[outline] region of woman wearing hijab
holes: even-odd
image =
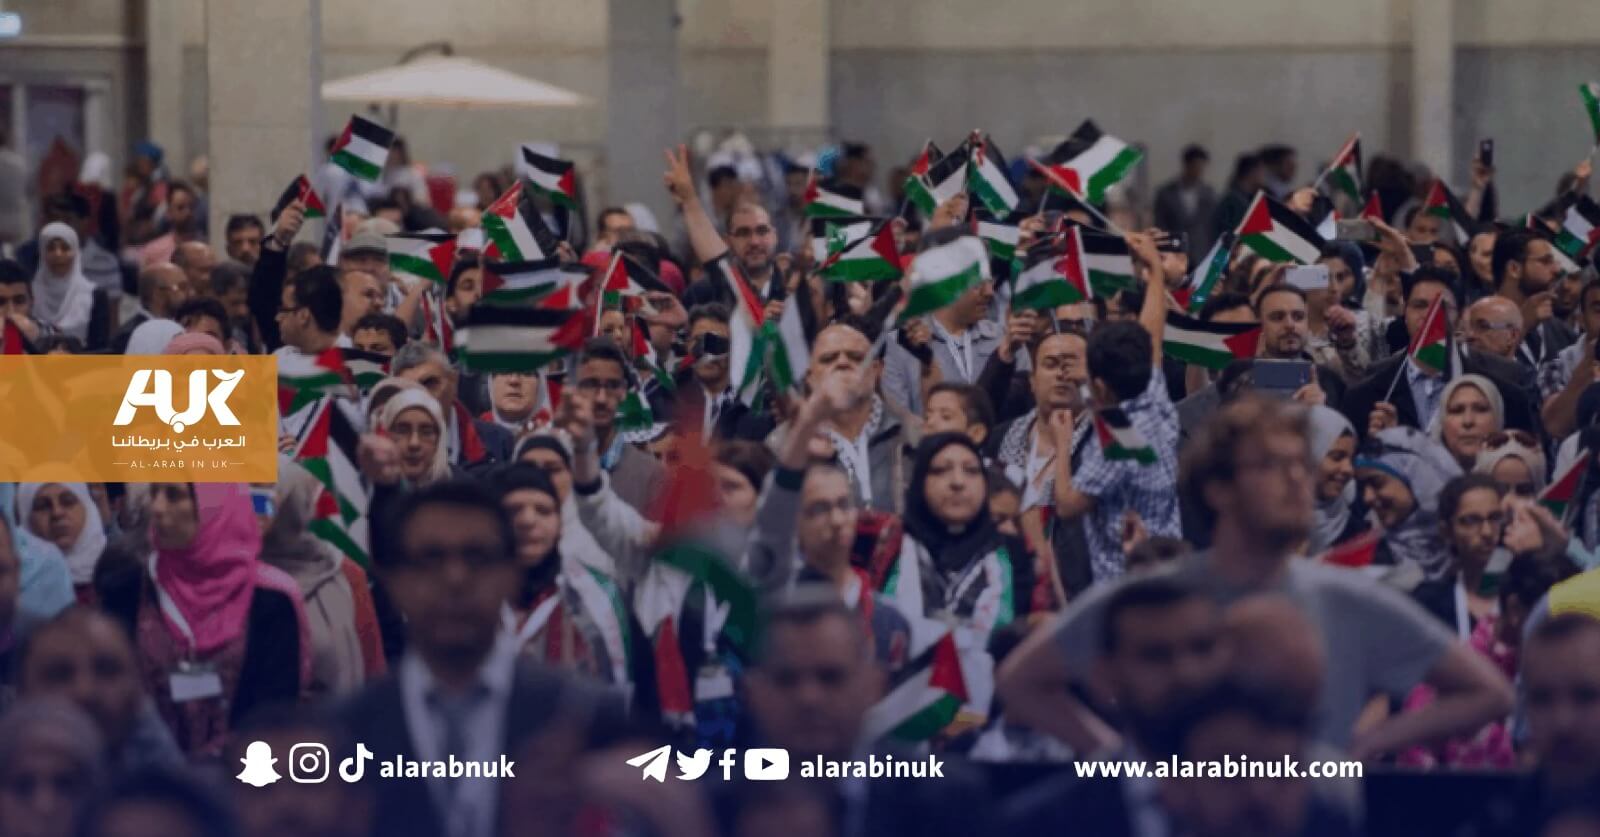
[[[1489,434],[1476,462],[1473,472],[1490,475],[1504,494],[1533,499],[1543,491],[1548,483],[1545,454],[1536,437],[1526,431],[1511,429]]]
[[[279,457],[279,480],[274,488],[253,488],[251,492],[266,491],[273,501],[264,513],[260,502],[256,509],[264,528],[260,559],[294,579],[303,598],[310,637],[311,677],[308,693],[316,697],[345,694],[386,671],[381,636],[367,575],[358,564],[346,560],[339,551],[307,530],[324,487],[307,469],[287,457]]]
[[[611,554],[604,550],[582,522],[577,505],[572,496],[573,475],[570,448],[562,431],[551,430],[523,437],[516,447],[513,462],[529,464],[543,471],[556,490],[562,511],[560,549],[564,555],[582,555],[586,563],[609,575],[616,576],[616,563]]]
[[[164,354],[171,341],[184,332],[183,326],[169,319],[150,319],[137,326],[131,334],[124,355],[155,355]]]
[[[905,504],[904,532],[899,544],[889,544],[875,554],[870,569],[874,584],[912,621],[930,618],[973,630],[981,639],[1026,614],[1032,599],[1034,579],[1033,561],[1020,539],[1001,535],[987,511],[987,485],[981,455],[975,443],[963,433],[946,432],[929,436],[918,446]]]
[[[0,625],[0,634],[4,634],[8,627],[20,632],[32,625],[48,619],[75,603],[75,592],[64,556],[54,544],[31,533],[23,523],[15,502],[17,484],[0,482],[0,537],[9,537],[17,557],[19,578],[16,608],[12,626]]]
[[[443,436],[447,426],[435,398],[419,387],[401,389],[385,401],[377,413],[377,426],[380,432],[396,442],[400,477],[410,486],[419,487],[450,478],[452,470]]]
[[[588,565],[582,557],[564,555],[560,547],[563,522],[559,494],[548,476],[538,467],[518,463],[501,468],[493,475],[494,486],[513,525],[518,560],[525,576],[519,596],[505,607],[503,627],[516,643],[520,653],[546,664],[580,672],[620,687],[630,682],[630,660],[643,651],[634,649],[635,639],[623,595],[612,578]]]
[[[78,237],[71,227],[58,221],[46,225],[39,234],[40,260],[32,285],[33,302],[32,315],[35,319],[52,327],[58,332],[86,340],[93,304],[94,286],[82,271]]]
[[[1446,385],[1440,399],[1441,408],[1437,411],[1429,430],[1430,436],[1448,450],[1464,471],[1471,471],[1489,436],[1502,430],[1504,425],[1504,403],[1498,387],[1487,378],[1476,374],[1465,374],[1456,377]]]
[[[1305,554],[1318,555],[1334,545],[1345,541],[1360,528],[1363,522],[1353,511],[1356,501],[1353,462],[1357,444],[1357,437],[1354,427],[1340,412],[1321,405],[1310,407],[1309,424],[1311,451],[1318,468],[1316,475],[1316,516]]]
[[[122,618],[134,636],[146,685],[182,750],[191,757],[215,758],[221,753],[231,729],[257,707],[301,698],[310,675],[310,639],[298,585],[280,570],[260,562],[261,534],[247,485],[219,483],[168,483],[153,486],[149,509],[152,552],[141,572],[107,582],[106,606]]]
[[[79,812],[105,776],[102,738],[93,720],[75,705],[62,698],[37,698],[21,701],[0,717],[0,833],[13,837],[65,837],[74,833]]]
[[[1419,569],[1426,580],[1436,580],[1445,576],[1448,570],[1448,560],[1438,516],[1438,498],[1445,484],[1462,473],[1456,459],[1440,445],[1421,432],[1409,427],[1393,427],[1374,434],[1358,452],[1355,463],[1356,477],[1365,504],[1383,531],[1375,563],[1395,566],[1399,569],[1411,565]],[[1400,585],[1408,588],[1416,586],[1407,581]]]
[[[173,337],[168,343],[164,350],[164,354],[173,355],[223,355],[227,354],[225,347],[212,335],[196,332],[184,332]]]
[[[107,543],[104,523],[85,483],[23,483],[17,487],[16,512],[31,533],[53,544],[64,556],[69,575],[80,599],[86,596],[97,563]]]

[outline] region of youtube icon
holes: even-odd
[[[744,774],[747,780],[776,781],[788,778],[790,768],[788,750],[777,748],[752,748],[744,751]]]

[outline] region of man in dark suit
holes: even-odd
[[[459,398],[461,373],[451,365],[449,358],[436,348],[414,340],[402,347],[391,362],[391,374],[420,383],[437,401],[449,427],[445,438],[452,466],[464,469],[472,469],[495,462],[503,463],[510,462],[515,438],[510,431],[493,422],[473,418],[470,410]]]
[[[1350,388],[1342,402],[1342,412],[1363,435],[1373,426],[1403,425],[1427,431],[1437,412],[1443,409],[1441,401],[1447,375],[1411,361],[1408,352],[1401,352],[1371,367],[1367,377]],[[1500,357],[1470,350],[1462,352],[1461,371],[1483,375],[1496,385],[1504,402],[1506,426],[1537,433],[1540,429],[1537,400],[1532,377],[1521,372],[1517,363]],[[1408,336],[1417,334],[1434,300],[1443,294],[1449,328],[1454,328],[1458,296],[1453,273],[1426,266],[1404,278],[1404,322]]]
[[[1217,198],[1215,190],[1204,180],[1210,156],[1204,147],[1191,143],[1182,151],[1180,175],[1160,187],[1156,193],[1153,212],[1155,226],[1172,234],[1184,234],[1187,239],[1188,256],[1191,264],[1196,264],[1203,258],[1211,242],[1211,221],[1216,210]]]
[[[693,365],[674,374],[674,389],[655,386],[648,396],[657,421],[686,420],[698,425],[707,441],[739,439],[762,442],[776,425],[770,413],[756,413],[740,400],[732,388],[730,310],[725,304],[713,302],[698,305],[688,313],[689,356],[694,359]]]
[[[819,757],[829,760],[867,760],[872,754],[882,763],[887,755],[916,761],[916,757],[885,745],[861,740],[865,715],[883,693],[884,677],[862,627],[861,616],[850,609],[830,584],[800,585],[768,609],[757,662],[744,679],[748,704],[761,736],[760,745],[787,748],[791,757],[791,782],[817,782],[796,778],[803,764]],[[988,794],[984,783],[961,762],[943,758],[943,777],[917,781],[900,778],[835,779],[831,791],[837,802],[834,833],[852,835],[969,835],[987,832]],[[715,789],[715,806],[725,832],[759,800],[759,781],[723,783]]]
[[[512,526],[495,497],[474,482],[446,481],[398,498],[385,516],[386,547],[374,555],[378,578],[406,619],[407,651],[388,677],[373,684],[343,705],[337,713],[352,739],[369,747],[376,761],[364,769],[377,770],[394,759],[494,763],[504,756],[515,758],[529,738],[552,730],[573,731],[586,748],[601,746],[621,730],[621,699],[544,667],[521,661],[514,642],[501,631],[501,609],[520,586],[523,573],[515,558]],[[372,835],[451,835],[455,837],[487,837],[498,833],[500,778],[387,778],[376,783]]]
[[[145,267],[138,276],[139,307],[135,315],[123,323],[111,338],[109,348],[112,353],[121,354],[125,352],[133,331],[140,325],[152,319],[171,318],[173,314],[189,297],[189,287],[186,276],[181,269],[170,263],[164,262]]]

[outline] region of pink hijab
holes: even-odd
[[[196,483],[192,485],[198,522],[196,534],[189,547],[177,549],[156,548],[156,580],[194,633],[195,653],[205,657],[246,632],[253,593],[258,586],[285,592],[294,604],[301,637],[301,681],[304,685],[309,675],[309,633],[298,586],[284,572],[258,562],[261,533],[246,484]],[[188,643],[182,631],[163,613],[168,628],[180,643]]]
[[[195,332],[186,332],[177,335],[170,340],[165,348],[164,354],[175,355],[206,354],[204,355],[223,355],[227,353],[223,345],[214,337],[207,334]]]

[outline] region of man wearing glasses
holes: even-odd
[[[1554,248],[1548,240],[1529,230],[1512,230],[1497,236],[1493,252],[1492,267],[1497,285],[1497,295],[1508,299],[1521,309],[1527,328],[1524,351],[1535,365],[1551,359],[1576,339],[1571,329],[1556,318],[1551,294],[1562,273]]]
[[[1461,326],[1461,340],[1471,349],[1511,360],[1526,360],[1528,354],[1517,352],[1522,343],[1523,319],[1520,309],[1511,300],[1498,296],[1489,296],[1470,305]]]
[[[619,347],[609,338],[600,337],[589,340],[584,346],[577,365],[576,389],[591,399],[596,440],[602,468],[609,474],[612,487],[622,500],[642,514],[648,514],[657,487],[664,478],[663,467],[652,455],[624,441],[615,428],[618,410],[628,391],[627,358]]]
[[[778,233],[766,209],[754,202],[740,201],[728,212],[726,238],[720,234],[695,190],[685,147],[666,151],[668,167],[664,177],[667,188],[678,205],[696,258],[707,265],[726,256],[741,272],[753,291],[763,300],[782,298],[783,281],[775,257],[778,252]],[[737,302],[724,282],[713,280],[693,283],[685,293],[683,303],[689,308],[712,302],[732,306]],[[707,270],[708,275],[715,276],[715,271]]]

